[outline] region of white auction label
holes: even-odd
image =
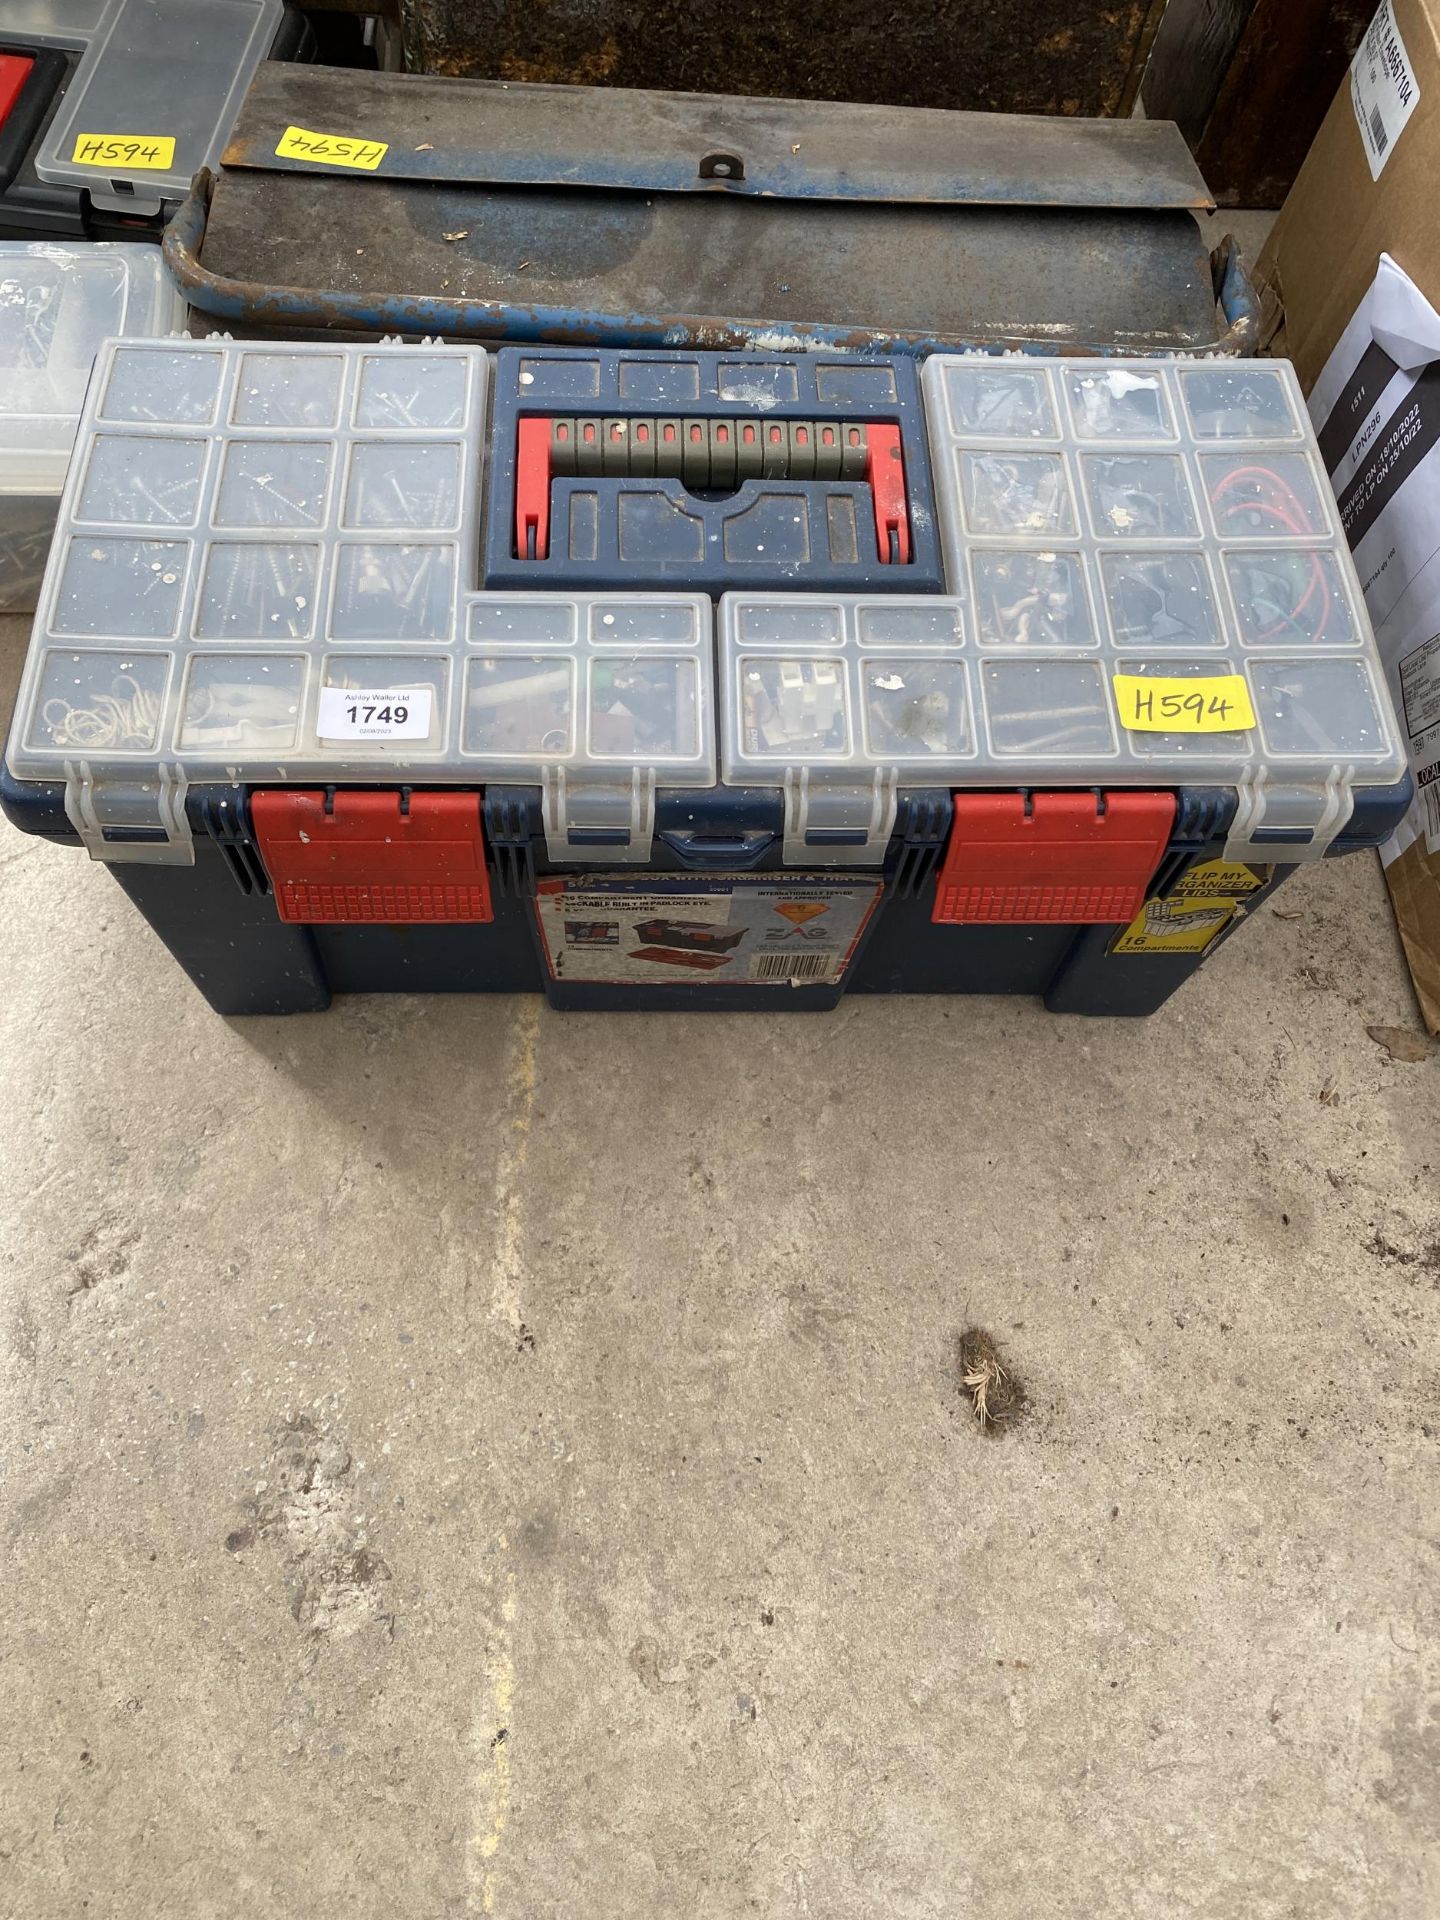
[[[355,690],[326,686],[320,691],[317,733],[321,740],[425,740],[430,735],[433,689],[424,687]]]
[[[1399,135],[1419,101],[1420,90],[1394,15],[1393,0],[1383,0],[1351,64],[1351,99],[1372,179],[1379,179]]]

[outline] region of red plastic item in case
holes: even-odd
[[[256,840],[272,884],[280,919],[301,924],[490,922],[494,918],[478,792],[419,793],[344,791],[268,789],[255,792],[250,804]]]
[[[516,553],[520,558],[543,559],[548,558],[551,478],[550,459],[551,420],[547,417],[521,418],[518,424],[516,459]]]
[[[4,125],[20,97],[34,69],[34,60],[29,56],[5,53],[0,53],[0,128]]]
[[[896,425],[870,424],[866,430],[867,456],[867,477],[872,493],[879,559],[885,563],[908,564],[912,556],[900,428]]]
[[[932,915],[934,923],[1019,922],[1077,924],[1126,924],[1140,911],[1169,842],[1176,812],[1175,795],[1168,792],[1107,792],[1102,797],[1089,793],[958,793],[953,796],[954,816]]]

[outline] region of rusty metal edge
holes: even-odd
[[[606,190],[895,203],[1214,211],[1214,201],[1178,129],[1159,120],[1000,114],[831,102],[371,73],[271,61],[253,80],[220,161],[225,168],[353,177],[353,169],[278,152],[278,135],[297,115],[326,129],[363,122],[368,139],[386,144],[381,177],[455,186],[593,187]],[[945,167],[888,151],[897,127],[907,129],[916,147],[970,133],[975,151]],[[812,135],[811,125],[854,115],[850,138],[833,151],[833,127]],[[666,115],[684,109],[693,139],[681,151]],[[733,159],[736,171],[727,177],[703,172],[704,160]],[[884,129],[880,150],[868,151],[862,139]],[[660,115],[661,126],[646,138],[647,115]],[[451,137],[456,114],[464,132]]]
[[[494,301],[461,301],[418,295],[369,296],[339,291],[268,286],[214,274],[201,261],[214,177],[203,168],[193,177],[189,193],[165,228],[162,245],[166,265],[191,306],[213,318],[246,327],[340,331],[364,335],[441,336],[484,342],[753,351],[926,355],[933,352],[1056,354],[1054,341],[1029,338],[1022,333],[979,340],[951,335],[838,327],[824,322],[784,323],[706,316],[629,314],[544,305],[516,306]],[[1226,327],[1214,341],[1182,349],[1193,354],[1249,355],[1255,353],[1259,331],[1259,303],[1236,242],[1228,235],[1211,254],[1212,286]],[[1066,356],[1134,356],[1145,349],[1104,341],[1068,344],[1059,350]]]

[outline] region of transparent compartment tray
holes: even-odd
[[[716,780],[713,608],[706,595],[553,594],[500,590],[472,596],[467,603],[467,636],[459,748],[470,777],[526,781],[543,778],[552,769],[615,780],[638,767],[666,786],[710,787]]]
[[[1345,772],[1357,786],[1395,784],[1405,767],[1394,716],[1374,655],[1357,637],[1348,650],[1242,650],[1228,632],[1212,633],[1206,646],[1121,647],[1100,622],[1086,647],[991,642],[984,639],[983,614],[959,598],[909,601],[857,596],[775,596],[731,594],[720,602],[722,777],[731,784],[780,785],[804,770],[811,783],[853,784],[858,776],[892,772],[900,784],[1020,785],[1042,777],[1069,785],[1166,783],[1231,784],[1269,771],[1289,782],[1326,782]],[[1244,730],[1200,733],[1128,731],[1121,723],[1116,674],[1183,682],[1239,675],[1245,684],[1257,724]],[[1082,570],[1090,555],[1062,556]]]
[[[1289,780],[1325,782],[1352,768],[1355,784],[1390,784],[1402,777],[1405,758],[1360,592],[1297,382],[1287,362],[1208,361],[1169,356],[1127,360],[968,355],[931,357],[922,374],[949,588],[968,608],[967,653],[974,669],[966,684],[976,741],[965,779],[1030,759],[1039,772],[1069,766],[1080,779],[1154,778],[1157,767],[1185,767],[1185,777],[1229,782],[1273,766]],[[1239,733],[1144,733],[1119,726],[1115,673],[1183,678],[1244,677],[1256,724]]]
[[[21,778],[125,777],[160,762],[177,765],[187,778],[316,778],[424,767],[432,778],[459,778],[458,660],[464,650],[462,597],[473,589],[488,363],[481,349],[435,345],[268,345],[178,340],[149,345],[111,340],[100,349],[68,475],[8,747],[11,771]],[[369,716],[347,721],[324,692],[360,692]]]
[[[101,8],[82,0],[47,6],[21,0],[23,16],[39,15],[47,41],[84,47],[83,57],[36,154],[35,171],[43,181],[84,188],[97,204],[142,215],[156,211],[164,200],[183,199],[196,170],[216,163],[255,71],[268,52],[283,13],[283,0],[110,0]],[[168,164],[155,165],[153,142],[168,139],[175,143]],[[84,141],[115,142],[92,150],[105,164],[86,164]],[[136,165],[128,152],[130,142],[140,143],[151,164]]]
[[[183,327],[187,307],[155,246],[89,242],[73,246],[34,242],[0,242],[0,612],[34,610],[95,351],[108,336],[157,337]]]

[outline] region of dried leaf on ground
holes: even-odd
[[[1432,1042],[1424,1035],[1407,1028],[1376,1025],[1367,1025],[1366,1030],[1368,1036],[1387,1052],[1392,1061],[1409,1064],[1421,1063],[1434,1052]]]

